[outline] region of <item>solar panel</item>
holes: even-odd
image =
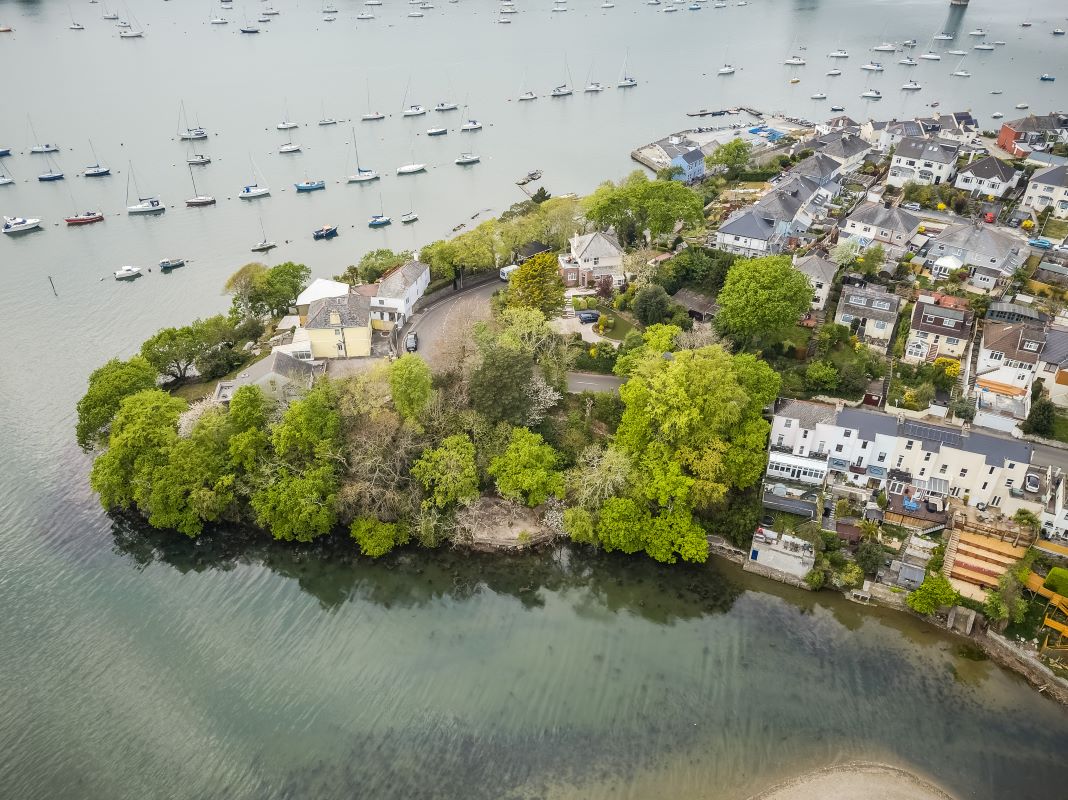
[[[912,422],[905,422],[903,426],[903,433],[907,436],[939,442],[960,449],[963,444],[963,438],[960,433],[952,430],[934,427]]]

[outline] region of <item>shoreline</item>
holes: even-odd
[[[861,797],[873,800],[959,800],[940,787],[910,771],[884,763],[859,761],[823,768],[795,777],[752,796],[747,800],[854,800]]]

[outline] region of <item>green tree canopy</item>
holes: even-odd
[[[955,604],[959,598],[958,593],[941,573],[929,573],[919,587],[908,595],[906,602],[911,609],[923,615],[932,615],[941,607]]]
[[[405,525],[398,523],[387,523],[371,518],[362,517],[353,521],[350,527],[350,535],[358,544],[363,555],[374,558],[382,556],[388,553],[398,546],[405,544],[409,541],[409,535]]]
[[[650,284],[639,289],[635,295],[633,306],[635,315],[643,325],[651,325],[663,322],[671,313],[673,304],[671,299],[663,287],[657,284]]]
[[[349,266],[342,275],[335,276],[335,280],[346,282],[354,285],[359,282],[368,283],[373,283],[388,272],[412,260],[413,256],[412,251],[404,251],[396,252],[387,248],[379,248],[364,254],[357,265]]]
[[[752,152],[752,145],[747,141],[741,138],[737,138],[719,146],[709,155],[705,159],[706,166],[710,168],[725,167],[729,174],[734,174],[744,169],[749,163]]]
[[[508,282],[507,299],[509,307],[523,307],[538,310],[548,319],[560,313],[564,304],[565,288],[559,273],[559,266],[556,256],[552,253],[542,253],[527,260],[512,273]]]
[[[534,366],[533,357],[528,351],[492,344],[484,350],[481,364],[472,373],[469,389],[471,406],[492,422],[505,421],[517,425],[526,422],[531,405],[529,389],[533,376]]]
[[[427,502],[437,508],[444,509],[458,502],[479,496],[478,473],[476,465],[474,445],[466,435],[458,434],[445,438],[439,447],[426,450],[412,468],[412,476],[421,483],[428,494]]]
[[[240,316],[284,315],[310,281],[311,271],[305,265],[286,262],[271,268],[257,263],[247,264],[229,277],[225,285],[225,291],[233,296],[234,311]]]
[[[103,444],[106,440],[111,423],[124,399],[132,394],[155,387],[157,375],[156,369],[140,356],[136,356],[127,361],[113,359],[91,373],[88,389],[77,405],[76,439],[79,446],[87,452]]]
[[[302,472],[282,469],[272,482],[252,495],[251,504],[256,514],[258,524],[269,530],[276,539],[307,542],[330,532],[336,521],[335,503],[337,488],[337,481],[334,466],[320,463]]]
[[[389,371],[389,380],[392,398],[396,409],[405,419],[415,419],[425,407],[430,398],[432,389],[432,377],[429,367],[420,357],[413,353],[407,353],[392,364]]]
[[[614,228],[623,244],[632,244],[641,238],[647,229],[653,239],[671,232],[679,221],[688,226],[698,226],[703,220],[703,205],[700,197],[691,189],[676,181],[650,181],[642,171],[634,171],[618,185],[607,181],[583,201],[587,218],[600,229]]]
[[[559,455],[554,448],[546,443],[540,435],[524,428],[514,428],[509,444],[502,455],[495,459],[489,466],[489,474],[496,478],[497,488],[501,495],[510,499],[519,500],[532,507],[539,505],[551,496],[562,497],[564,490],[564,475],[558,469]]]
[[[807,278],[792,266],[789,255],[737,260],[730,269],[724,286],[717,299],[721,309],[716,317],[717,327],[743,344],[782,334],[787,327],[795,323],[810,306],[812,291]]]

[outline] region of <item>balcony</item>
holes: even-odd
[[[828,453],[825,451],[817,451],[804,454],[794,453],[790,447],[776,445],[772,444],[769,448],[771,452],[780,453],[788,455],[795,458],[799,458],[808,459],[821,462],[826,462]]]

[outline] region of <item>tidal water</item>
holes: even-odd
[[[0,213],[44,217],[45,231],[0,242],[0,287],[6,338],[0,359],[0,794],[10,798],[563,797],[742,797],[794,772],[856,758],[891,761],[927,774],[965,797],[1051,798],[1063,792],[1068,716],[1007,672],[959,656],[957,641],[900,617],[755,581],[730,567],[670,567],[564,549],[518,559],[411,552],[372,565],[334,547],[299,551],[258,543],[191,542],[104,515],[87,486],[88,459],[73,444],[74,407],[90,371],[111,356],[128,356],[153,330],[225,309],[221,285],[263,234],[285,243],[271,258],[304,260],[318,276],[334,273],[374,246],[414,247],[522,199],[513,179],[540,166],[550,192],[584,192],[631,169],[630,149],[687,125],[686,110],[739,104],[815,117],[826,52],[843,45],[853,54],[842,78],[842,105],[859,117],[865,50],[882,40],[927,39],[936,30],[984,27],[1007,45],[968,57],[973,78],[952,84],[950,59],[915,69],[929,88],[913,99],[885,89],[905,80],[904,67],[887,66],[880,117],[916,112],[932,100],[986,114],[1026,100],[1036,112],[1066,105],[1062,82],[1040,85],[1036,77],[1068,62],[1049,29],[1065,26],[1058,4],[974,2],[962,15],[941,2],[772,2],[665,14],[639,2],[575,2],[562,14],[543,1],[517,0],[513,25],[496,25],[496,3],[437,0],[422,19],[407,19],[407,4],[386,0],[373,23],[356,22],[359,0],[337,0],[339,21],[324,24],[318,2],[273,2],[281,13],[258,38],[238,35],[236,23],[257,16],[260,3],[235,4],[228,27],[207,25],[218,5],[175,0],[115,6],[146,29],[144,40],[120,40],[98,4],[0,1],[0,72],[5,76],[0,145],[14,151],[2,164],[18,182],[0,188]],[[196,172],[197,190],[219,196],[215,209],[184,209],[192,188],[176,133],[183,100],[189,123],[207,126],[212,164]],[[405,93],[411,103],[454,99],[487,126],[466,145],[454,113],[445,138],[422,135],[436,117],[400,118]],[[513,99],[528,86],[543,95],[562,81],[616,83],[625,57],[639,87],[518,105]],[[131,163],[142,193],[160,193],[169,209],[156,220],[123,215]],[[110,271],[174,255],[193,259],[184,270],[117,285]],[[46,161],[29,153],[35,137],[59,142],[64,182],[39,184]],[[363,162],[386,176],[370,188],[336,183],[351,168],[354,125]],[[422,215],[417,225],[369,232],[364,220],[381,208],[395,216],[411,207]],[[255,164],[275,193],[249,205],[234,197]],[[275,125],[288,110],[304,153],[280,157]],[[368,83],[384,122],[317,127],[322,114],[348,120],[367,111]],[[110,214],[106,222],[78,231],[54,223],[92,206]],[[91,158],[88,141],[116,174],[98,181],[74,177]],[[780,61],[804,43],[809,63],[793,87]],[[307,176],[327,179],[327,191],[296,197],[291,184]],[[312,244],[309,231],[327,221],[343,226],[337,241]],[[391,173],[414,157],[433,168],[407,181]],[[465,148],[481,154],[482,164],[464,171],[451,162]],[[740,69],[730,80],[713,74],[728,59]],[[87,30],[68,31],[72,14]]]

